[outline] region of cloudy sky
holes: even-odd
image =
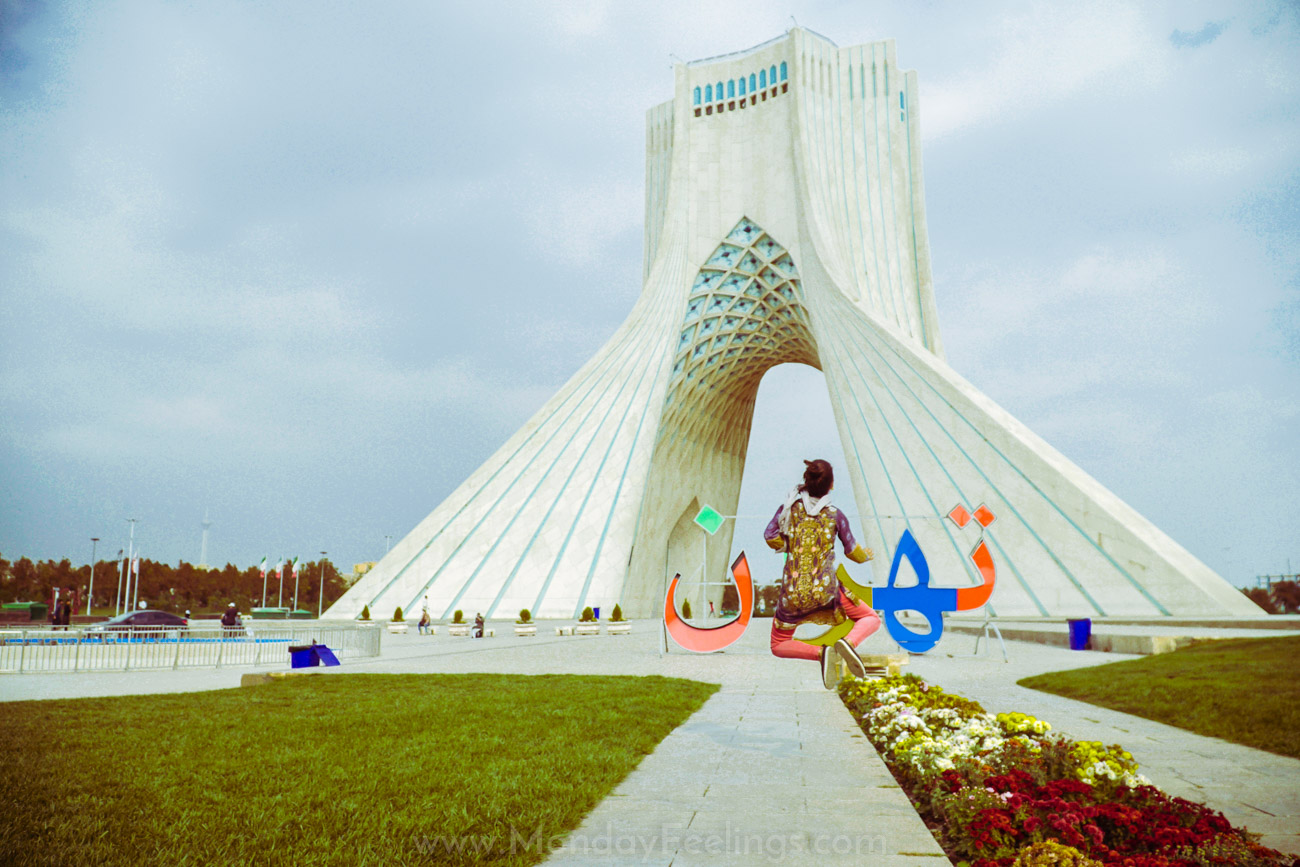
[[[329,553],[341,565],[377,558],[480,464],[602,345],[631,309],[641,284],[644,111],[671,96],[671,63],[750,47],[800,23],[844,45],[895,37],[900,65],[918,71],[929,228],[940,321],[951,365],[1234,584],[1300,566],[1300,9],[1295,2],[1060,3],[790,2],[329,3],[0,2],[0,554],[88,561],[94,535],[106,557],[125,542],[128,516],[145,557],[197,561],[204,510],[212,516],[209,563]],[[761,390],[740,512],[770,513],[806,457],[840,454],[820,373],[786,366],[770,373]],[[792,443],[780,416],[793,402],[824,422],[819,433]]]

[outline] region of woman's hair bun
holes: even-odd
[[[815,498],[820,498],[828,494],[833,485],[833,470],[829,462],[820,459],[809,461],[805,459],[804,481],[800,488]]]

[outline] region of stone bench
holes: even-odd
[[[868,678],[879,678],[899,674],[901,666],[909,664],[910,656],[906,651],[898,653],[870,654],[860,655]],[[847,676],[847,668],[843,660],[836,658],[841,677]]]

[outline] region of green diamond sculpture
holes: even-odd
[[[715,534],[717,530],[721,527],[725,519],[722,515],[713,508],[706,504],[702,508],[695,518],[694,521],[711,535]]]

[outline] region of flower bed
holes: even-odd
[[[1132,756],[1118,745],[1073,741],[1050,733],[1051,725],[1021,713],[990,715],[976,702],[944,691],[910,674],[877,680],[847,679],[840,684],[840,695],[953,861],[975,867],[1037,867],[1043,865],[1150,867],[1209,867],[1213,865],[1289,865],[1293,859],[1254,842],[1253,835],[1233,827],[1221,814],[1201,805],[1165,794],[1142,777]]]

